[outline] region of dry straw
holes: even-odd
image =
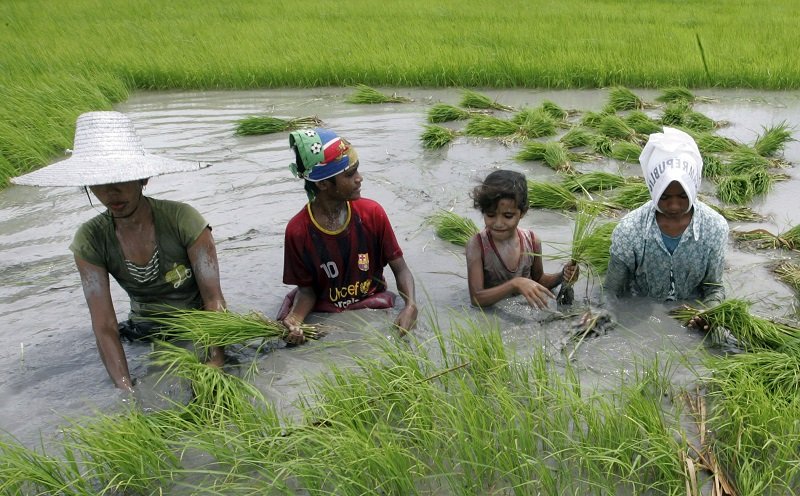
[[[800,225],[798,225],[776,235],[764,229],[758,229],[747,231],[740,231],[734,230],[730,232],[737,241],[746,242],[760,249],[772,249],[783,248],[793,250],[800,248]]]
[[[800,265],[789,261],[784,261],[777,265],[773,270],[775,274],[779,277],[779,279],[791,287],[796,293],[800,293]]]

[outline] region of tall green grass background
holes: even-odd
[[[794,0],[756,1],[699,0],[679,1],[493,1],[361,0],[288,2],[284,1],[231,0],[224,2],[187,1],[81,0],[9,0],[0,5],[0,186],[13,176],[43,165],[72,142],[75,118],[82,112],[109,108],[136,90],[345,86],[359,83],[385,86],[590,88],[617,85],[642,88],[667,86],[793,89],[800,87],[800,65],[795,49],[800,41]]]

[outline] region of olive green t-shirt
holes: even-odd
[[[188,255],[188,249],[209,225],[196,209],[183,203],[145,197],[153,211],[156,245],[159,254],[156,279],[146,283],[140,283],[131,274],[127,267],[117,238],[113,219],[106,214],[97,215],[79,228],[69,248],[78,257],[92,264],[105,268],[131,298],[131,318],[152,316],[157,313],[162,313],[170,307],[181,308],[202,308],[202,300]]]

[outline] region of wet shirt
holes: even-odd
[[[500,256],[489,233],[486,229],[475,235],[478,239],[481,249],[481,254],[483,266],[484,284],[485,288],[495,287],[516,277],[532,278],[535,248],[535,235],[531,230],[517,228],[517,235],[520,245],[520,257],[514,267],[507,267]]]
[[[349,306],[387,288],[383,275],[383,268],[391,261],[404,255],[397,242],[394,232],[383,208],[373,200],[363,198],[348,203],[348,218],[343,228],[336,232],[325,230],[314,221],[308,204],[289,221],[285,233],[285,242],[283,282],[287,284],[313,288],[318,299],[313,311],[324,312],[337,312],[345,310]]]
[[[202,308],[202,299],[191,266],[188,254],[189,248],[209,225],[199,212],[187,204],[144,197],[152,208],[155,227],[156,250],[152,259],[147,265],[138,267],[125,259],[117,238],[113,219],[105,214],[98,215],[82,225],[77,232],[69,249],[78,257],[92,264],[105,268],[131,298],[131,317],[147,317],[163,311],[168,307],[185,308]]]
[[[695,201],[692,219],[671,254],[665,245],[656,220],[655,204],[650,201],[641,207],[627,214],[613,231],[609,265],[605,280],[605,289],[615,296],[630,294],[664,300],[701,298],[707,304],[721,302],[725,296],[723,282],[724,258],[728,235],[728,224],[722,216],[701,202]]]

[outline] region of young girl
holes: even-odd
[[[469,292],[472,303],[478,306],[489,306],[505,298],[519,294],[523,295],[530,305],[540,308],[547,308],[548,300],[556,298],[550,290],[567,280],[573,280],[578,274],[577,266],[567,263],[560,273],[546,275],[543,271],[540,241],[531,230],[518,228],[519,222],[528,210],[527,183],[524,174],[506,170],[491,172],[473,192],[474,206],[482,212],[486,228],[471,238],[466,247]]]

